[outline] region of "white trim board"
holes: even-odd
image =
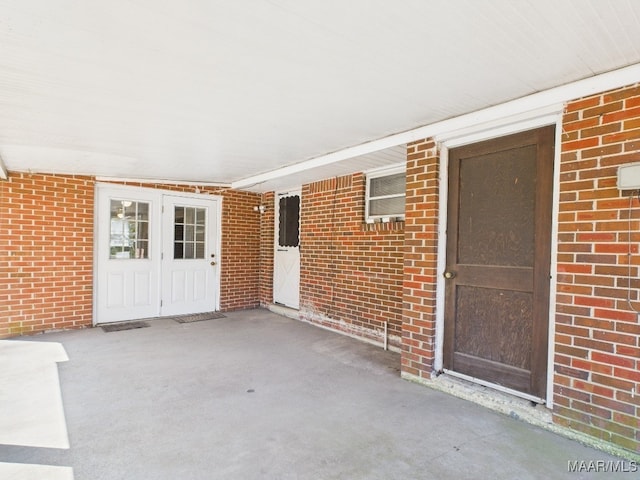
[[[554,109],[568,101],[640,82],[640,63],[598,75],[523,97],[497,105],[406,131],[323,155],[292,165],[242,179],[231,183],[233,189],[247,188],[254,185],[349,159],[388,148],[422,139],[441,136],[449,137],[452,133],[483,124],[488,125],[494,122],[516,117],[527,112],[541,111],[548,108]]]

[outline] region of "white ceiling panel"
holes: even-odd
[[[233,183],[335,152],[616,69],[640,63],[640,2],[635,0],[494,0],[485,3],[472,0],[355,0],[347,1],[273,0],[110,0],[0,0],[0,156],[8,169],[154,179]],[[384,162],[381,155],[374,160],[343,161],[310,170],[305,174],[265,184],[264,188],[317,179],[316,175],[329,176]]]

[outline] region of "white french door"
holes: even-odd
[[[273,286],[274,302],[293,308],[299,308],[300,270],[300,223],[301,191],[279,193],[276,197],[275,213],[274,278]]]
[[[163,316],[205,312],[219,309],[219,244],[218,240],[220,199],[216,198],[191,195],[176,195],[153,189],[98,184],[96,203],[95,280],[95,324]]]
[[[148,190],[97,185],[96,257],[97,263],[95,283],[96,299],[96,310],[95,323],[103,323],[159,316],[159,285],[160,265],[159,260],[161,251],[158,240],[161,234],[160,225],[155,219],[159,217],[161,208],[160,197],[156,191]]]
[[[163,239],[162,272],[162,315],[173,315],[211,311],[216,309],[217,293],[216,279],[218,270],[217,234],[216,230],[217,204],[216,200],[179,197],[165,195],[163,199],[163,225],[172,226]]]

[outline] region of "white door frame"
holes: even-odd
[[[215,215],[215,231],[217,235],[215,242],[215,252],[217,264],[213,281],[215,292],[214,302],[216,311],[220,308],[220,285],[221,281],[220,268],[221,264],[222,208],[223,197],[216,195],[205,195],[142,187],[96,182],[94,197],[94,235],[93,242],[94,246],[93,263],[93,325],[107,322],[99,318],[98,306],[99,296],[102,291],[100,283],[101,271],[100,259],[102,243],[100,238],[111,233],[105,230],[109,222],[101,216],[106,214],[100,209],[103,204],[105,195],[144,200],[151,200],[153,204],[153,210],[150,214],[151,225],[150,238],[150,258],[155,264],[153,287],[157,293],[156,308],[151,316],[162,316],[162,311],[160,304],[162,283],[161,259],[165,236],[172,233],[173,224],[169,232],[162,224],[164,217],[161,210],[164,196],[183,197],[188,203],[189,199],[203,199],[216,200]]]

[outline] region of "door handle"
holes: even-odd
[[[278,248],[277,251],[282,252],[286,252],[289,250],[287,249]]]
[[[210,265],[215,266],[216,264],[216,262],[215,261],[211,261],[210,264]]]
[[[445,279],[451,279],[455,277],[456,275],[455,273],[450,271],[445,271],[443,275],[444,275]]]

